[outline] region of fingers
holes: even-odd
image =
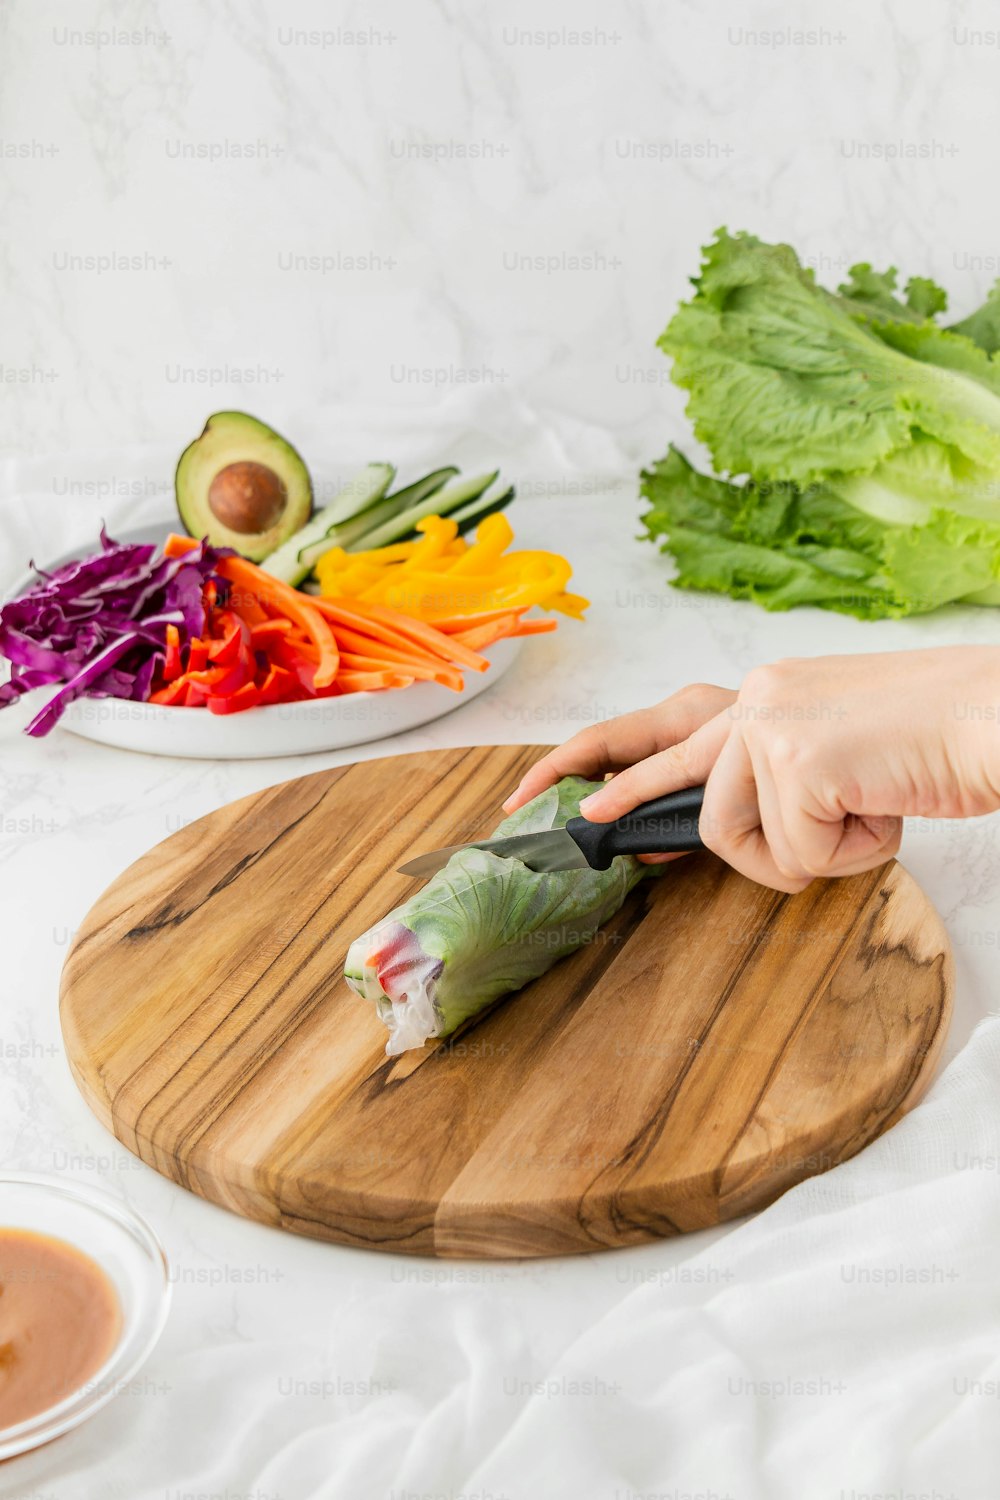
[[[768,810],[765,822],[759,798],[757,774],[742,734],[735,730],[726,740],[707,779],[705,796],[699,827],[703,841],[707,847],[748,878],[771,888],[791,893],[802,891],[812,878],[797,863],[793,849],[788,847],[771,791],[767,789],[764,800]],[[772,839],[780,851],[780,864],[772,846]]]
[[[800,865],[812,875],[826,877],[856,874],[875,867],[897,854],[901,841],[903,823],[900,817],[834,814],[819,807],[806,786],[797,782],[779,791],[782,822]]]
[[[503,806],[506,812],[512,812],[560,780],[563,776],[572,774],[596,779],[604,774],[631,766],[682,740],[735,699],[734,691],[711,685],[697,684],[686,688],[655,706],[588,727],[540,759],[526,774]]]
[[[593,822],[609,822],[625,815],[644,802],[682,788],[699,785],[705,782],[732,727],[725,714],[721,712],[684,740],[646,758],[617,775],[601,789],[583,800],[580,805],[580,813]]]
[[[816,877],[844,877],[877,867],[898,852],[903,823],[899,817],[862,816],[821,808],[812,789],[814,775],[791,766],[784,755],[767,753],[774,748],[747,741],[742,733],[734,732],[725,744],[708,779],[700,826],[705,845],[743,874],[756,882],[790,893],[801,891]]]
[[[753,742],[744,738],[755,780],[761,830],[775,867],[786,882],[789,890],[804,888],[812,873],[804,867],[785,827],[777,780],[767,756],[755,751]]]
[[[503,804],[504,811],[510,813],[567,775],[596,778],[656,749],[655,722],[656,708],[651,708],[626,715],[603,724],[590,726],[544,756],[526,773],[512,795]]]
[[[610,822],[633,811],[641,803],[685,787],[706,785],[700,828],[706,846],[750,879],[785,892],[800,892],[813,878],[850,875],[876,867],[897,853],[903,826],[899,816],[856,815],[846,809],[893,800],[882,780],[872,790],[858,774],[858,748],[824,723],[817,728],[809,712],[816,691],[808,678],[806,700],[793,662],[752,674],[740,695],[754,712],[727,712],[737,695],[725,689],[703,685],[687,688],[655,707],[592,726],[541,758],[503,805],[510,812],[569,774],[593,778],[616,772],[608,783],[581,803],[581,812],[594,822]],[[644,855],[646,863],[664,863],[678,855]],[[843,780],[842,766],[855,768],[849,787]],[[789,720],[797,724],[794,736],[786,732]],[[798,705],[803,710],[796,719],[790,711]]]
[[[860,873],[877,867],[897,855],[901,843],[903,823],[901,818],[856,818],[852,813],[845,821],[841,841],[834,850],[829,869],[818,870],[817,874],[841,877]]]

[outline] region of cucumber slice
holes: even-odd
[[[312,542],[300,551],[298,560],[311,570],[325,552],[337,546],[350,550],[352,543],[360,545],[359,539],[391,518],[440,490],[459,470],[452,465],[432,472],[412,484],[381,499],[341,525],[331,528],[321,540]]]
[[[364,467],[329,504],[320,511],[304,526],[261,563],[263,570],[294,586],[301,582],[310,570],[310,565],[303,563],[301,553],[324,538],[331,529],[375,504],[385,492],[394,477],[394,466],[384,463],[372,463]]]
[[[446,483],[459,474],[459,469],[452,464],[435,470],[418,480],[386,497],[386,504],[392,502],[397,505],[397,513],[419,502],[442,489]]]
[[[476,501],[487,492],[499,477],[499,468],[490,472],[460,480],[448,485],[437,498],[445,504],[440,514],[453,515],[456,508]]]
[[[348,552],[374,549],[388,544],[407,536],[413,531],[418,521],[431,514],[449,515],[459,508],[481,498],[497,478],[499,470],[492,473],[456,481],[371,530],[367,530],[355,542],[342,544]]]
[[[487,494],[458,510],[451,512],[451,518],[457,522],[459,535],[464,535],[475,527],[488,516],[504,509],[515,498],[516,490],[511,486],[501,493],[493,495]]]
[[[324,507],[317,518],[326,521],[329,528],[348,520],[365,511],[383,496],[395,478],[395,465],[380,462],[368,464],[353,477],[328,505]]]

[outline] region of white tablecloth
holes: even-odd
[[[0,909],[4,912],[0,994],[0,1130],[4,1165],[107,1185],[150,1217],[173,1263],[174,1307],[162,1341],[133,1387],[77,1432],[0,1468],[0,1496],[53,1500],[239,1500],[564,1498],[745,1500],[984,1499],[997,1493],[1000,1398],[1000,1024],[990,1015],[996,994],[998,820],[910,828],[902,857],[943,913],[956,950],[959,995],[943,1071],[924,1104],[855,1160],[797,1188],[756,1219],[635,1250],[539,1263],[437,1263],[325,1246],[243,1221],[184,1192],[129,1156],[92,1117],[72,1083],[61,1047],[56,1000],[59,971],[75,926],[107,883],[130,861],[185,821],[266,784],[361,756],[476,742],[561,740],[586,722],[650,702],[694,677],[734,683],[753,663],[778,656],[994,639],[994,613],[956,609],[922,621],[869,625],[812,611],[774,618],[749,606],[669,592],[664,561],[635,537],[635,476],[607,440],[582,430],[551,429],[509,400],[489,403],[489,420],[444,407],[434,434],[393,426],[392,455],[418,463],[455,445],[466,455],[499,456],[530,493],[511,513],[522,542],[566,549],[594,606],[587,622],[532,643],[502,683],[437,724],[364,750],[297,761],[218,763],[131,757],[58,732],[40,743],[21,736],[22,707],[0,715]],[[171,454],[136,451],[11,466],[0,514],[4,573],[95,534],[102,514],[113,527],[167,511]],[[360,459],[385,450],[383,437],[363,413],[349,430]]]

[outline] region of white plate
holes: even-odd
[[[519,654],[523,639],[502,640],[487,649],[491,665],[486,672],[464,671],[465,688],[459,694],[436,683],[419,682],[408,688],[257,708],[228,716],[211,714],[206,709],[173,707],[109,698],[76,700],[61,717],[60,726],[92,741],[120,749],[188,758],[252,759],[316,753],[370,742],[408,731],[448,714],[482,693],[502,676]],[[168,523],[119,533],[114,540],[161,543],[173,526]],[[93,549],[76,549],[44,565],[50,570]],[[14,596],[32,585],[35,575],[26,573],[11,592]]]

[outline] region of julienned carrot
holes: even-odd
[[[306,633],[288,621],[287,623],[291,628],[284,633],[284,639],[288,644],[297,648],[308,645],[311,649],[316,650],[314,644]]]
[[[433,651],[417,643],[399,630],[353,612],[345,605],[342,609],[340,601],[334,602],[327,599],[315,599],[315,603],[329,620],[334,630],[351,629],[361,635],[370,639],[375,649],[387,644],[427,662],[450,662],[451,658],[444,644],[449,638],[442,637],[442,649]]]
[[[462,668],[484,671],[490,665],[477,649],[505,636],[553,628],[554,622],[522,621],[527,605],[512,605],[486,613],[456,614],[427,622],[379,602],[340,597],[333,599],[304,595],[240,556],[220,558],[216,570],[229,587],[223,607],[217,605],[214,584],[205,587],[206,639],[187,644],[187,669],[175,685],[164,681],[154,701],[208,705],[215,712],[233,712],[262,703],[407,687],[416,681],[433,681],[457,691],[464,689]],[[165,555],[180,558],[200,545],[195,539],[173,535],[164,546]]]
[[[238,596],[230,600],[228,607],[252,629],[265,625],[268,621],[267,613],[253,597]]]
[[[361,630],[352,630],[345,625],[333,624],[331,628],[341,656],[347,652],[355,657],[378,662],[379,667],[389,664],[396,672],[413,673],[416,666],[421,668],[420,679],[433,679],[444,682],[447,687],[463,688],[462,675],[459,669],[436,655],[400,637],[403,645],[396,645],[366,633],[367,621],[358,621]]]
[[[465,685],[460,669],[448,666],[444,663],[428,664],[414,660],[401,661],[391,656],[379,657],[342,651],[341,660],[345,668],[352,670],[386,670],[402,676],[408,676],[418,681],[432,681],[460,693]]]
[[[263,649],[278,636],[287,636],[295,630],[293,622],[288,619],[277,617],[269,617],[265,616],[261,622],[251,626],[251,644],[256,648]]]
[[[557,628],[557,622],[552,619],[521,619],[508,634],[512,636],[526,636],[554,632]]]
[[[518,620],[516,616],[508,616],[506,620],[500,619],[489,624],[472,628],[453,637],[474,650],[481,650],[502,639],[550,632],[556,629],[556,622],[549,620]]]
[[[294,655],[309,662],[318,668],[320,657],[319,649],[309,640],[292,639],[286,634],[281,640]]]
[[[183,556],[198,547],[200,543],[194,538],[171,533],[165,541],[163,551],[165,557],[175,559]]]
[[[396,629],[434,652],[446,652],[474,670],[485,671],[489,664],[473,652],[454,652],[454,642],[449,638],[444,638],[441,632],[421,620],[410,617],[386,606],[371,602],[354,600],[349,607],[359,612],[364,616]]]
[[[337,685],[342,692],[373,691],[412,685],[414,678],[389,671],[367,671],[363,672],[345,671],[338,674]]]
[[[321,663],[316,675],[316,686],[329,686],[336,675],[336,645],[327,621],[338,618],[346,625],[356,624],[358,615],[421,645],[445,661],[457,661],[473,670],[486,671],[490,663],[459,643],[456,651],[452,639],[445,640],[435,628],[384,606],[356,600],[335,605],[317,597],[307,599],[293,588],[241,558],[228,556],[220,561],[219,572],[233,584],[242,583],[248,592],[277,613],[286,616],[302,627],[320,649]],[[171,536],[166,544],[174,549],[167,555],[180,556],[199,544],[192,539]],[[321,629],[317,625],[317,617],[324,617]]]
[[[230,590],[230,597],[226,607],[244,621],[251,629],[266,622],[268,618],[267,613],[255,595],[244,592],[240,593]],[[206,601],[214,606],[215,602],[214,592],[213,597]],[[208,586],[215,591],[215,584],[213,579]],[[169,537],[168,543],[174,539]]]
[[[337,638],[353,641],[355,650],[378,654],[391,651],[393,659],[397,658],[406,663],[414,661],[442,668],[451,667],[456,670],[450,657],[426,649],[400,632],[385,626],[358,618],[353,629],[347,626],[334,623],[332,627]]]
[[[330,619],[360,628],[379,638],[381,630],[390,631],[402,639],[391,640],[392,644],[404,645],[409,641],[415,642],[447,661],[455,661],[476,671],[485,671],[490,665],[485,659],[423,622],[383,606],[355,599],[333,603],[318,597],[312,601],[316,608]]]
[[[420,681],[432,681],[439,680],[436,670],[432,667],[415,662],[404,665],[395,661],[341,651],[342,670],[361,672],[368,671],[382,671],[397,675],[406,675]],[[338,682],[342,679],[339,675]]]
[[[400,670],[410,671],[414,666],[419,666],[447,686],[462,690],[463,680],[459,669],[431,654],[414,647],[402,648],[383,641],[378,641],[346,626],[334,625],[333,630],[341,653],[349,652],[354,654],[391,662]]]
[[[491,621],[475,625],[455,634],[452,638],[479,652],[501,639],[552,632],[557,628],[554,620],[535,619],[527,620],[521,618],[522,610],[501,613]]]
[[[460,641],[471,649],[480,651],[511,635],[512,631],[510,622],[501,620],[475,628],[454,636],[456,640]]]
[[[315,675],[315,686],[320,687],[330,686],[337,676],[338,656],[336,644],[328,622],[310,601],[289,586],[241,558],[227,557],[219,562],[219,573],[233,584],[244,588],[268,608],[290,619],[304,630],[319,650],[320,656]]]
[[[497,620],[506,620],[512,616],[521,616],[530,606],[525,605],[513,609],[509,608],[458,615],[427,618],[427,623],[445,634],[457,634],[481,625],[490,624]]]

